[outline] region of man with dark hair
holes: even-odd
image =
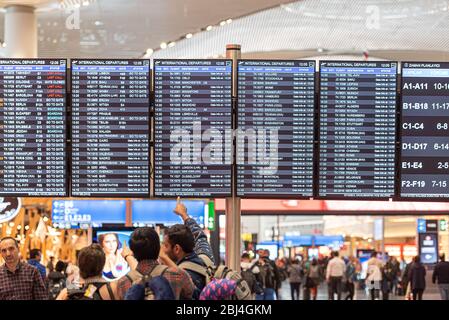
[[[46,267],[47,267],[49,273],[53,271],[54,271],[55,268],[54,263],[54,258],[55,257],[51,256],[50,255],[49,260]]]
[[[78,258],[78,264],[80,272],[80,275],[83,281],[83,286],[79,289],[69,290],[66,288],[60,292],[56,299],[59,300],[116,300],[117,292],[117,282],[109,282],[102,277],[102,272],[105,264],[106,258],[105,254],[102,248],[99,244],[95,243],[83,248],[80,252]]]
[[[256,300],[276,300],[276,290],[278,286],[280,279],[279,273],[277,267],[274,262],[269,259],[269,251],[262,249],[257,250],[258,258],[253,265],[255,267],[259,270],[259,277],[262,289],[256,295]]]
[[[186,271],[191,278],[196,288],[195,289],[193,298],[198,299],[201,292],[205,286],[207,281],[207,267],[204,261],[194,252],[195,243],[193,235],[189,228],[184,225],[178,224],[169,228],[164,236],[163,249],[167,256],[178,265],[178,267]]]
[[[196,287],[193,298],[198,299],[201,292],[207,283],[207,267],[215,265],[211,247],[204,232],[194,219],[190,218],[187,213],[187,209],[179,200],[174,212],[180,216],[184,221],[184,225],[180,224],[175,225],[169,228],[164,236],[163,249],[168,258],[175,262],[181,269],[187,271]]]
[[[40,263],[42,255],[41,256],[41,251],[38,249],[31,249],[30,252],[30,258],[28,261],[29,264],[37,268],[45,284],[46,280],[46,270],[45,266]]]
[[[0,252],[5,263],[0,268],[0,300],[48,300],[48,295],[44,283],[37,269],[33,266],[24,262],[20,261],[18,241],[11,237],[5,237],[0,240]]]
[[[170,261],[164,254],[160,247],[160,243],[159,236],[153,228],[146,227],[136,229],[130,236],[129,245],[131,252],[124,255],[125,260],[136,258],[138,263],[136,269],[131,271],[125,276],[118,280],[118,296],[123,299],[126,293],[133,284],[138,282],[142,279],[144,275],[150,275],[153,277],[157,275],[165,277],[168,281],[173,291],[174,296],[177,300],[182,299],[191,299],[193,294],[194,286],[188,274],[176,266],[173,262],[166,266],[161,266],[157,260],[160,254],[161,261]]]
[[[275,287],[274,287],[276,294],[276,298],[279,299],[279,291],[282,285],[281,275],[278,267],[275,262],[275,261],[270,259],[270,250],[266,249],[264,249],[264,257],[268,263],[272,266],[274,273]]]
[[[443,254],[441,255],[440,256],[440,261],[435,267],[434,271],[432,275],[432,282],[435,284],[437,281],[440,292],[442,301],[443,300],[449,300],[449,262],[445,261],[445,255]]]
[[[55,266],[53,270],[49,272],[48,279],[48,286],[50,295],[50,299],[56,299],[56,298],[63,289],[66,288],[66,277],[65,273],[66,265],[63,261],[58,261]]]

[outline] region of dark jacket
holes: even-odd
[[[422,263],[416,263],[416,262],[410,267],[409,274],[409,279],[411,283],[411,288],[412,290],[419,289],[424,290],[426,286],[425,278],[426,274],[426,272],[425,268]]]
[[[55,271],[51,271],[48,276],[48,280],[50,281],[57,282],[61,279],[65,279],[66,277],[63,273]]]
[[[264,258],[265,263],[263,264],[262,265],[258,259],[253,266],[257,266],[260,270],[261,274],[265,274],[261,278],[265,277],[265,279],[263,279],[263,287],[272,289],[277,290],[281,287],[282,284],[279,270],[274,261],[273,261],[266,257],[267,258]]]
[[[410,270],[413,264],[413,262],[407,264],[404,270],[402,278],[402,284],[404,288],[406,288],[410,280],[409,278]]]
[[[449,262],[445,261],[440,261],[435,267],[432,277],[432,282],[435,283],[437,279],[438,284],[448,284],[449,282]]]
[[[185,225],[189,228],[192,233],[194,237],[195,243],[194,252],[198,255],[206,255],[215,265],[215,260],[214,258],[212,249],[209,243],[206,235],[203,230],[197,223],[193,218],[190,218],[185,221]]]

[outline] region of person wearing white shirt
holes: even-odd
[[[371,300],[379,299],[379,295],[380,287],[382,279],[382,274],[381,269],[383,265],[381,261],[377,257],[377,252],[373,252],[370,258],[367,263],[368,267],[367,272],[367,276],[365,281],[370,290]]]
[[[342,281],[346,268],[345,262],[339,257],[338,250],[333,253],[333,258],[328,262],[326,273],[326,279],[330,287],[330,300],[334,300],[335,292],[337,295],[337,299],[340,300],[342,291]]]

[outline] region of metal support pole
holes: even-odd
[[[382,216],[382,239],[381,244],[382,258],[385,259],[385,239],[384,241],[385,237],[385,218],[386,217]]]
[[[87,231],[87,239],[89,240],[87,240],[89,245],[92,244],[93,240],[93,230],[92,226],[89,226],[89,227]]]
[[[237,198],[236,193],[236,169],[235,152],[233,151],[232,159],[233,159],[233,164],[232,169],[234,173],[232,176],[232,198],[226,198],[226,256],[226,265],[230,268],[236,271],[240,272],[241,236],[241,215],[240,198]],[[239,45],[230,44],[226,46],[226,58],[233,60],[232,95],[233,106],[235,106],[237,95],[237,61],[241,56],[241,46]],[[233,109],[233,120],[234,128],[236,125],[236,113]]]
[[[127,200],[126,201],[126,215],[125,226],[127,227],[131,227],[132,225],[132,215],[131,204],[131,200],[129,199]]]

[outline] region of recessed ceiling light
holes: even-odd
[[[221,21],[220,24],[220,26],[224,26],[226,23],[226,21]]]
[[[232,23],[233,20],[232,19],[228,19],[226,22],[229,24]]]
[[[149,56],[151,56],[154,52],[155,51],[151,48],[148,48],[146,51],[146,55]]]
[[[166,49],[167,47],[167,43],[163,42],[160,44],[160,48],[162,49]]]
[[[193,37],[193,34],[190,33],[185,36],[187,40],[188,39],[189,39]]]
[[[206,29],[207,31],[211,31],[212,30],[212,26],[208,26]]]
[[[176,42],[171,42],[168,44],[168,48],[169,46],[170,48],[175,46]]]

